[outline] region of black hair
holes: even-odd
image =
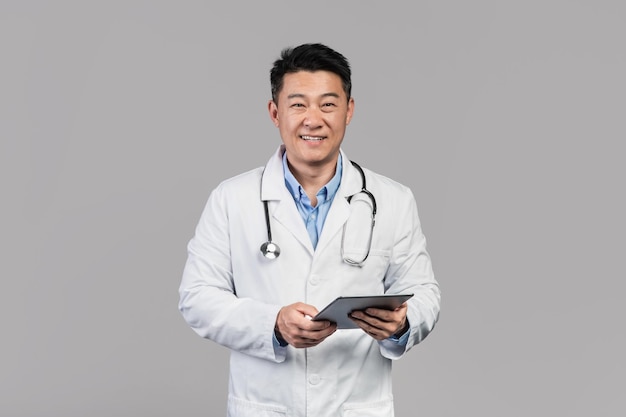
[[[328,71],[337,74],[341,79],[343,88],[349,101],[351,94],[351,70],[348,60],[340,53],[320,43],[313,44],[303,44],[293,48],[290,47],[283,49],[280,58],[275,61],[270,72],[271,92],[273,101],[277,103],[278,96],[282,88],[285,74],[301,71]]]

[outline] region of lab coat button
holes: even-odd
[[[312,385],[316,385],[320,382],[321,378],[320,379],[319,375],[314,374],[309,377],[309,383]]]
[[[319,283],[319,279],[315,276],[311,276],[309,279],[309,283],[312,285],[317,285]]]

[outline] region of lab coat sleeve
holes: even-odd
[[[415,200],[410,190],[406,189],[402,203],[397,205],[397,219],[404,219],[396,222],[396,229],[390,264],[385,277],[385,293],[413,293],[414,295],[408,302],[407,318],[410,326],[408,339],[406,345],[402,345],[390,340],[384,340],[379,343],[381,354],[390,359],[398,359],[414,346],[423,340],[434,328],[439,316],[440,304],[440,288],[434,277],[430,256],[426,250],[426,240],[422,231]]]
[[[179,308],[185,320],[197,334],[233,350],[270,361],[281,362],[285,360],[286,348],[276,347],[273,342],[274,328],[276,319],[280,306],[264,303],[258,300],[237,297],[235,283],[232,274],[228,208],[225,188],[219,185],[211,194],[199,221],[195,234],[188,245],[188,256],[179,290],[180,297]]]

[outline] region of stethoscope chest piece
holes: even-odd
[[[263,255],[264,256],[269,259],[273,259],[277,258],[280,254],[280,249],[278,245],[270,241],[267,241],[261,245],[260,250]]]

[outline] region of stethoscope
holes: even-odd
[[[362,193],[368,197],[371,203],[371,221],[370,232],[367,245],[367,251],[363,257],[356,259],[347,256],[344,252],[344,242],[346,225],[344,223],[341,245],[341,254],[344,261],[353,266],[362,266],[369,255],[371,247],[373,231],[377,209],[376,200],[374,196],[366,187],[366,180],[365,175],[361,167],[355,161],[350,161],[355,168],[359,171],[362,181],[362,187],[359,192],[346,198],[349,204],[353,197],[358,194]],[[269,215],[268,204],[268,200],[262,200],[264,206],[265,218],[267,230],[268,240],[261,245],[260,250],[263,255],[269,259],[275,259],[280,255],[281,251],[279,246],[272,241],[272,236]]]

